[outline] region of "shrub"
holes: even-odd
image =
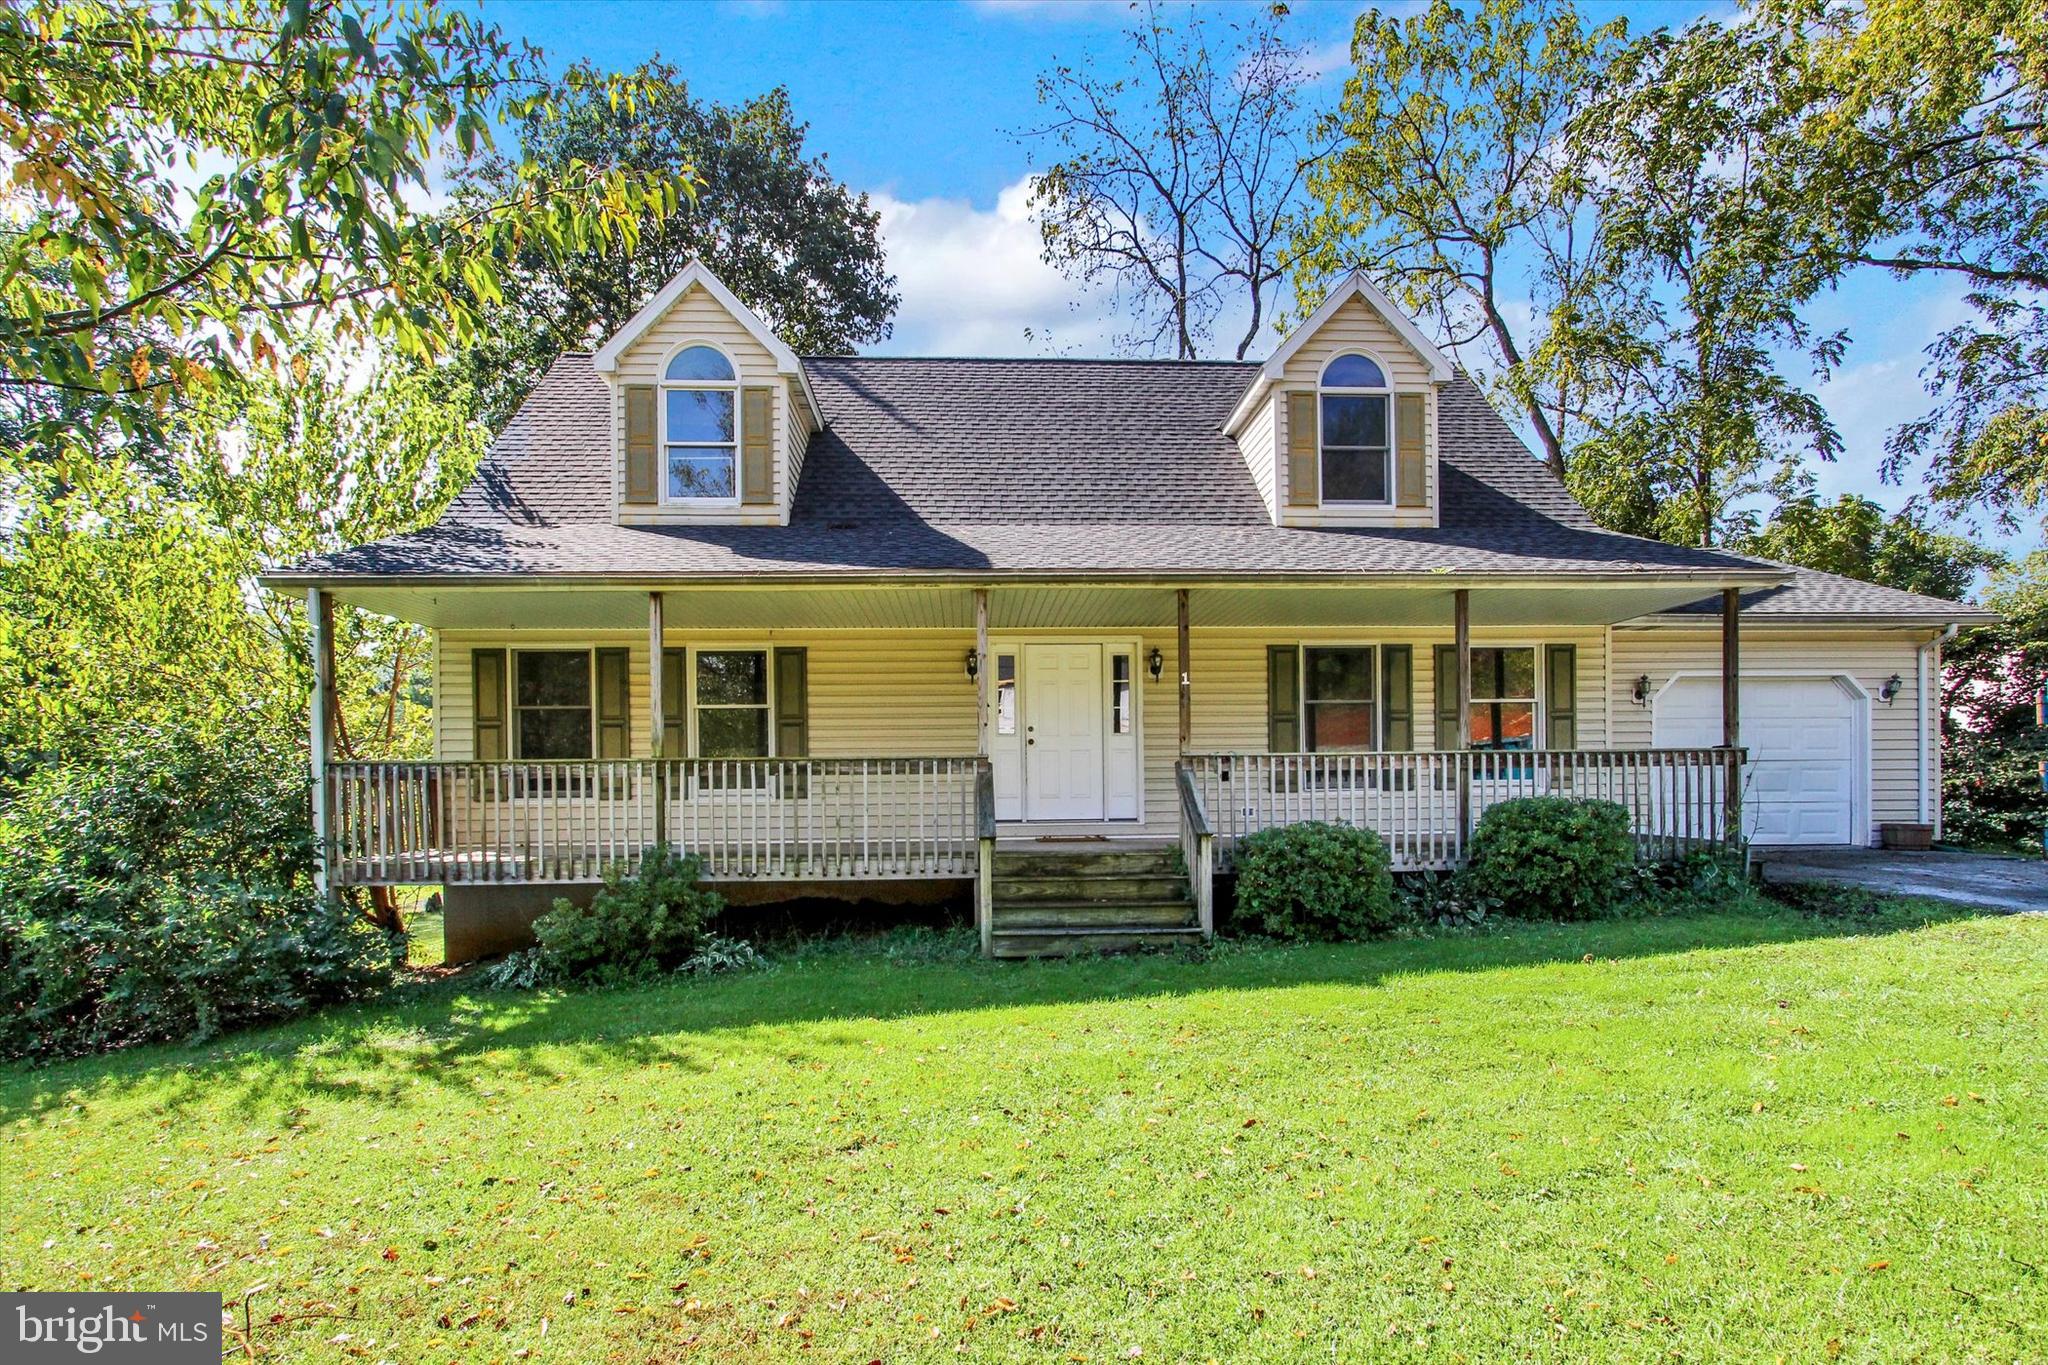
[[[700,887],[701,861],[660,847],[649,851],[636,873],[611,872],[587,909],[562,899],[533,923],[542,971],[546,979],[584,985],[611,985],[645,980],[681,967],[705,943],[705,924],[725,907],[722,897]]]
[[[34,771],[10,792],[0,819],[0,1056],[44,1058],[160,1040],[201,1040],[230,1028],[286,1017],[376,990],[390,982],[403,943],[370,926],[353,904],[319,898],[303,761],[290,743],[208,744],[187,735],[141,733],[124,753],[104,763],[48,766]]]
[[[1499,907],[1489,898],[1478,894],[1477,889],[1453,873],[1425,870],[1397,878],[1397,891],[1407,917],[1421,924],[1445,928],[1471,928],[1481,924]]]
[[[1374,831],[1320,822],[1306,822],[1261,830],[1238,843],[1236,896],[1237,918],[1261,932],[1287,939],[1352,939],[1393,928],[1403,920],[1402,906],[1396,898],[1387,848]]]
[[[1615,802],[1559,797],[1526,797],[1501,802],[1485,810],[1470,842],[1467,864],[1460,879],[1468,895],[1493,903],[1503,915],[1577,920],[1599,917],[1616,911],[1634,888],[1635,846],[1627,810]]]
[[[707,933],[698,949],[680,965],[679,972],[689,975],[707,975],[768,969],[771,963],[752,943],[742,939],[731,939]]]

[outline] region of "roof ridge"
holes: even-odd
[[[806,363],[855,361],[870,362],[1053,364],[1120,366],[1164,366],[1171,367],[1245,369],[1255,368],[1262,362],[1213,359],[1160,359],[1129,357],[1083,357],[972,355],[860,355],[804,354],[799,357]]]

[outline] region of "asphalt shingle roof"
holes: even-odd
[[[1441,392],[1442,517],[1438,529],[1313,529],[1274,527],[1236,445],[1221,428],[1258,371],[1252,364],[1123,361],[813,358],[804,362],[826,425],[807,448],[789,526],[620,527],[613,524],[609,394],[586,354],[558,358],[493,446],[472,482],[431,528],[291,565],[283,578],[491,577],[554,574],[641,578],[917,573],[1272,576],[1311,575],[1705,573],[1768,567],[1737,556],[1620,535],[1599,529],[1462,374]]]
[[[1867,617],[1875,620],[1932,619],[1962,623],[1997,620],[1995,612],[1941,598],[1909,592],[1799,566],[1782,565],[1793,578],[1785,585],[1745,590],[1741,598],[1744,619],[1794,619],[1816,617]],[[1717,597],[1700,600],[1674,610],[1674,615],[1719,614],[1721,607]]]

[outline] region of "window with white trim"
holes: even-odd
[[[703,758],[768,757],[772,730],[770,706],[768,654],[762,650],[707,650],[696,653],[693,703],[696,709],[697,755]]]
[[[737,497],[737,453],[739,441],[738,382],[733,364],[722,352],[706,344],[686,346],[669,360],[663,377],[661,419],[665,472],[663,483],[664,499],[672,502],[729,501]]]
[[[1306,647],[1303,652],[1303,748],[1309,752],[1368,752],[1379,748],[1375,682],[1375,647]]]
[[[1334,357],[1324,369],[1319,385],[1321,490],[1323,503],[1387,504],[1392,501],[1391,442],[1390,438],[1391,390],[1382,366],[1366,355],[1349,353]]]
[[[1537,729],[1537,650],[1532,646],[1520,647],[1475,647],[1471,651],[1470,747],[1477,750],[1527,750],[1535,748]]]
[[[515,650],[513,655],[516,758],[532,760],[586,760],[593,756],[593,698],[591,653],[587,650]]]

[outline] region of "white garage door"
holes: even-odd
[[[1858,789],[1866,743],[1862,703],[1840,683],[1830,678],[1743,678],[1741,685],[1740,737],[1751,755],[1743,786],[1745,832],[1752,842],[1767,845],[1859,844]],[[1714,676],[1678,678],[1657,696],[1653,723],[1654,743],[1663,748],[1718,745],[1721,737],[1720,680]]]

